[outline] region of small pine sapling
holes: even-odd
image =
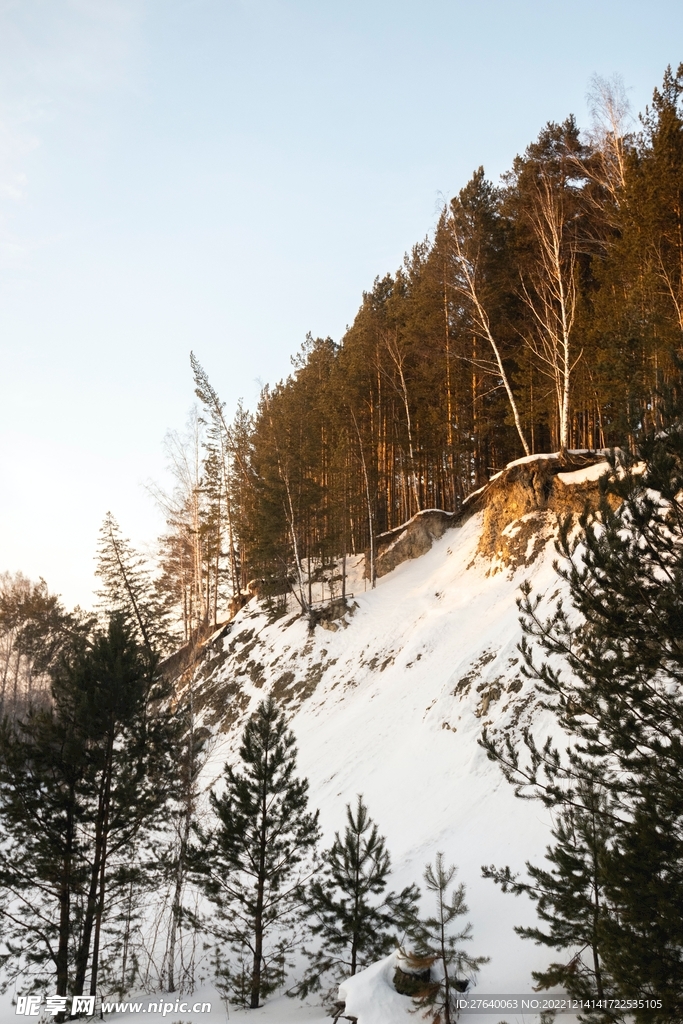
[[[310,875],[311,857],[319,837],[318,814],[308,812],[308,781],[296,778],[296,747],[293,733],[287,729],[284,715],[271,697],[261,703],[246,725],[240,749],[241,770],[226,764],[224,794],[210,797],[218,820],[215,830],[207,835],[198,830],[202,844],[193,851],[194,863],[206,893],[217,909],[218,967],[224,985],[241,1004],[254,1008],[284,981],[287,955],[293,944],[292,929],[300,906],[302,889]]]
[[[336,833],[334,843],[323,855],[324,871],[309,887],[307,905],[311,933],[320,940],[319,949],[308,953],[310,966],[296,991],[301,995],[320,990],[325,980],[326,996],[332,998],[338,983],[387,954],[400,940],[401,934],[415,920],[419,891],[415,885],[408,886],[399,893],[386,893],[391,864],[386,842],[359,794],[355,809],[346,805],[347,823],[343,837]]]
[[[411,972],[416,973],[430,970],[430,978],[413,996],[416,1007],[431,1024],[454,1024],[457,1017],[457,996],[464,990],[482,965],[488,962],[489,957],[472,957],[459,944],[471,939],[471,924],[467,923],[457,934],[450,931],[453,922],[469,911],[465,901],[465,886],[461,883],[448,895],[456,870],[455,865],[445,867],[443,854],[438,852],[434,865],[427,865],[424,876],[427,889],[436,895],[436,914],[414,924],[410,937],[410,951],[404,953],[404,961]]]

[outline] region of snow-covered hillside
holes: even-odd
[[[420,881],[424,866],[440,850],[459,867],[459,880],[466,882],[474,938],[470,952],[491,957],[478,978],[477,990],[489,993],[531,992],[531,970],[547,965],[547,952],[516,936],[513,925],[535,921],[534,909],[482,879],[480,865],[493,863],[521,870],[526,859],[540,859],[549,838],[549,814],[539,803],[518,800],[478,742],[483,727],[517,730],[529,720],[540,736],[554,727],[541,710],[532,684],[521,677],[517,645],[521,637],[516,600],[523,578],[548,596],[558,591],[553,540],[556,514],[551,505],[530,511],[512,497],[516,478],[500,481],[487,506],[445,533],[426,554],[397,566],[368,591],[361,557],[351,563],[351,609],[340,621],[313,628],[296,611],[273,622],[259,605],[248,603],[208,653],[197,684],[196,701],[218,736],[204,775],[207,788],[219,781],[224,761],[236,750],[243,722],[269,691],[289,710],[299,747],[299,771],[310,780],[312,805],[319,807],[326,839],[343,826],[345,805],[361,793],[388,840],[394,864],[394,887]],[[594,468],[554,476],[552,486],[565,507],[580,505],[599,472]],[[499,542],[491,552],[492,531],[499,531]],[[529,472],[521,483],[528,490]]]
[[[192,683],[195,707],[214,736],[200,782],[205,793],[219,785],[225,761],[235,756],[246,719],[270,691],[286,710],[299,747],[299,773],[309,779],[311,805],[319,808],[326,844],[345,825],[345,806],[361,794],[387,840],[393,863],[392,889],[421,881],[424,867],[440,851],[459,868],[457,880],[465,883],[473,933],[470,954],[491,957],[478,976],[476,992],[497,995],[532,993],[531,971],[548,965],[548,951],[516,936],[514,925],[536,923],[534,908],[480,877],[483,863],[523,870],[525,860],[541,861],[549,839],[550,815],[539,802],[519,800],[479,744],[482,728],[517,733],[529,722],[538,738],[557,728],[541,707],[533,684],[521,676],[518,646],[521,635],[516,602],[523,579],[551,599],[561,587],[553,566],[557,513],[580,509],[597,492],[597,479],[606,464],[564,471],[555,460],[533,458],[511,466],[488,485],[474,509],[443,524],[443,513],[428,512],[416,526],[415,538],[388,535],[384,550],[408,559],[378,578],[376,589],[368,589],[363,555],[348,559],[347,606],[327,610],[312,629],[296,605],[275,621],[254,598],[205,647]],[[361,1024],[394,1024],[415,1021],[411,1001],[392,990],[393,962],[390,957],[344,986],[349,1010]],[[313,997],[306,1006],[281,995],[257,1011],[230,1011],[230,1020],[262,1019],[265,1024],[302,1024],[326,1019]],[[172,1024],[219,1024],[228,1012],[217,992],[205,988],[199,998],[212,1002],[211,1014],[171,1013]],[[152,1023],[164,1015],[143,1011],[105,1014],[118,1024]],[[471,1018],[482,1024],[523,1018],[501,1010],[489,1018]],[[17,1019],[6,995],[1,1002],[0,1020]]]

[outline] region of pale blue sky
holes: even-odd
[[[433,228],[441,199],[456,192],[480,163],[495,179],[549,119],[560,120],[573,111],[586,126],[586,95],[591,74],[622,75],[635,111],[644,108],[668,64],[683,60],[683,3],[662,0],[606,2],[395,0],[0,0],[0,522],[0,567],[43,577],[70,602],[91,602],[93,557],[99,524],[109,508],[136,542],[152,541],[162,525],[142,484],[164,476],[162,439],[168,428],[182,428],[193,397],[188,355],[193,348],[231,408],[240,395],[253,406],[260,381],[280,379],[307,331],[339,339],[375,276],[396,268],[406,250]]]

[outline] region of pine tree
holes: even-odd
[[[242,588],[253,579],[281,610],[296,600],[307,614],[313,582],[322,582],[322,566],[350,551],[367,554],[369,580],[376,576],[375,537],[401,524],[420,508],[458,510],[468,495],[519,453],[632,444],[641,425],[661,426],[661,385],[674,386],[682,375],[676,360],[683,323],[683,67],[667,70],[637,133],[629,132],[624,95],[614,83],[594,82],[594,131],[585,137],[573,117],[546,125],[503,178],[502,188],[493,188],[480,169],[443,211],[433,238],[414,245],[397,271],[377,276],[340,343],[308,337],[288,379],[265,389],[253,417],[228,426],[220,400],[194,357],[195,389],[211,418],[217,462],[226,467],[227,488],[221,483],[221,516],[234,512]]]
[[[312,883],[308,891],[306,912],[312,922],[310,926],[311,934],[321,941],[318,950],[308,953],[311,964],[298,990],[303,995],[320,989],[323,979],[333,987],[388,953],[399,942],[406,927],[414,920],[419,892],[414,884],[397,893],[386,893],[391,866],[385,838],[379,834],[377,825],[370,817],[360,794],[355,809],[346,805],[347,824],[343,838],[336,832],[333,845],[323,855],[323,869],[320,877]]]
[[[207,836],[200,832],[203,846],[195,851],[195,863],[207,893],[217,910],[216,934],[221,944],[217,952],[218,967],[226,986],[240,1002],[254,1008],[283,981],[287,954],[294,940],[288,932],[301,902],[301,888],[310,870],[310,859],[319,837],[318,814],[307,811],[308,782],[296,777],[296,742],[272,696],[260,704],[245,728],[239,753],[242,769],[226,764],[224,777],[225,789],[221,796],[212,793],[211,801],[219,823]],[[224,944],[232,951],[232,958],[225,957]]]
[[[552,962],[545,971],[533,971],[533,977],[540,989],[548,989],[560,986],[571,996],[578,999],[607,998],[612,994],[610,980],[605,971],[603,948],[611,910],[606,893],[608,856],[613,826],[610,798],[595,781],[577,786],[576,801],[557,811],[552,833],[554,844],[547,849],[548,869],[526,863],[529,881],[520,881],[509,869],[483,868],[483,875],[496,881],[504,892],[527,895],[536,905],[538,917],[547,927],[546,931],[536,927],[516,927],[516,933],[557,951],[570,951],[566,962]]]
[[[78,610],[69,614],[56,595],[50,593],[44,580],[34,583],[21,574],[1,573],[0,578],[0,718],[9,715],[14,718],[26,711],[28,704],[49,700],[50,670],[62,654],[90,632],[93,626],[93,618]]]
[[[123,615],[144,646],[158,654],[167,652],[173,643],[168,620],[168,611],[159,600],[153,581],[151,569],[144,557],[134,550],[129,540],[123,536],[119,526],[112,513],[108,512],[101,527],[97,566],[95,573],[102,581],[102,588],[98,593],[105,615],[116,613]]]
[[[78,633],[51,668],[51,700],[48,706],[31,707],[14,724],[5,719],[0,732],[0,818],[3,840],[0,850],[0,916],[3,920],[4,962],[10,977],[26,967],[45,985],[47,964],[53,963],[58,994],[82,994],[89,971],[91,995],[96,993],[104,931],[117,888],[132,879],[141,835],[165,802],[172,777],[170,756],[174,731],[154,676],[154,664],[145,648],[139,646],[121,616],[113,616],[107,627],[88,636]]]
[[[430,970],[430,980],[423,989],[415,994],[414,999],[424,1018],[435,1024],[454,1024],[457,1017],[457,995],[464,990],[483,964],[489,961],[487,957],[471,957],[459,944],[471,940],[471,927],[469,923],[457,933],[451,933],[451,926],[455,920],[468,912],[465,900],[465,885],[461,883],[448,895],[456,870],[455,866],[444,866],[443,854],[438,852],[433,866],[428,864],[423,875],[428,891],[436,895],[436,914],[416,923],[410,933],[410,952],[404,955],[408,966],[414,971]]]
[[[106,631],[97,632],[83,654],[62,664],[56,676],[53,691],[58,708],[63,701],[72,707],[87,749],[87,763],[81,791],[87,810],[82,825],[88,841],[84,853],[87,878],[73,985],[76,995],[83,992],[89,967],[91,995],[96,994],[102,937],[108,899],[115,884],[127,882],[126,866],[136,863],[137,845],[145,828],[156,822],[155,817],[167,801],[173,780],[172,759],[177,728],[167,705],[167,693],[156,677],[156,659],[145,646],[139,645],[124,616],[114,614],[109,621]]]
[[[587,808],[581,789],[598,775],[611,809],[603,820],[608,834],[602,836],[602,913],[599,956],[616,997],[661,998],[665,1009],[660,1019],[671,1019],[683,1011],[683,923],[678,909],[683,903],[683,615],[683,428],[675,417],[666,429],[646,436],[634,456],[612,456],[612,474],[603,480],[603,497],[598,512],[585,512],[577,535],[568,519],[562,525],[559,546],[567,561],[557,568],[568,588],[573,608],[570,613],[558,599],[549,617],[542,618],[540,597],[533,598],[527,585],[520,603],[526,636],[522,646],[528,674],[537,680],[559,722],[573,740],[568,756],[560,754],[549,739],[540,750],[527,733],[525,763],[511,741],[502,749],[485,737],[485,744],[523,794],[537,796],[566,819],[570,806]],[[581,899],[586,876],[558,863],[563,885]],[[575,945],[585,941],[584,922],[575,921]],[[536,662],[538,647],[545,657]]]
[[[87,770],[87,748],[74,704],[64,702],[59,709],[31,707],[14,725],[6,717],[0,727],[0,822],[2,841],[0,848],[0,915],[2,938],[0,961],[4,974],[3,987],[22,976],[24,987],[44,987],[51,968],[54,977],[56,995],[67,995],[73,976],[78,895],[85,880],[84,848],[82,825],[88,811],[82,790]]]

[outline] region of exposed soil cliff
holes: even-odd
[[[563,456],[553,454],[533,456],[510,464],[479,491],[471,495],[459,512],[453,513],[435,509],[421,511],[403,524],[376,537],[375,574],[379,579],[405,561],[423,556],[446,531],[461,524],[474,513],[483,509],[484,521],[478,553],[492,561],[492,571],[531,563],[542,550],[548,535],[547,528],[555,525],[558,516],[581,513],[587,504],[595,506],[599,499],[599,478],[608,468],[604,452],[570,452]],[[370,552],[366,551],[366,578],[370,577]]]
[[[483,524],[477,553],[491,560],[493,571],[506,567],[513,570],[522,565],[529,565],[537,558],[547,541],[548,531],[554,527],[558,518],[569,514],[580,515],[587,506],[597,507],[600,494],[600,477],[610,468],[603,453],[577,453],[561,459],[559,455],[536,456],[513,463],[491,480],[478,497],[477,508],[483,508]]]
[[[442,537],[445,531],[453,526],[461,518],[461,514],[437,509],[421,510],[407,522],[376,537],[375,566],[375,575],[380,578],[390,572],[404,561],[422,556],[431,549],[433,541]],[[366,578],[370,578],[370,554],[368,549],[366,553]]]

